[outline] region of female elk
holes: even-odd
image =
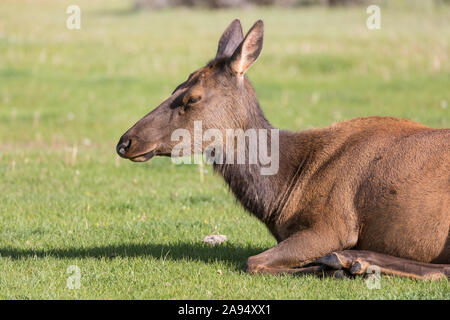
[[[421,278],[450,277],[450,243],[449,236],[450,214],[450,129],[433,129],[411,121],[387,117],[367,117],[335,124],[327,128],[293,132],[283,130],[279,132],[279,169],[274,175],[262,175],[258,169],[262,164],[213,163],[214,169],[221,174],[234,194],[246,209],[265,223],[278,242],[276,246],[247,260],[247,271],[254,273],[321,273],[325,267],[337,269],[343,268],[355,274],[363,273],[372,264],[378,265],[384,273]],[[139,121],[122,136],[117,146],[118,155],[133,161],[146,161],[155,155],[170,156],[176,142],[171,140],[171,133],[179,127],[194,132],[194,122],[201,120],[205,128],[218,130],[226,137],[226,130],[273,129],[261,110],[254,90],[245,74],[258,57],[263,46],[263,21],[257,21],[244,38],[239,20],[234,20],[220,39],[216,57],[204,67],[192,73],[187,80],[177,87],[169,98]],[[198,150],[206,151],[203,144]]]

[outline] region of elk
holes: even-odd
[[[385,274],[424,279],[450,277],[450,129],[434,129],[412,121],[390,117],[373,116],[336,123],[326,128],[294,132],[279,130],[279,169],[274,175],[261,175],[257,169],[260,164],[213,163],[214,170],[222,176],[244,208],[263,222],[277,241],[277,245],[259,254],[248,258],[246,271],[252,273],[285,274],[326,274],[335,270],[352,275],[365,274],[370,266],[375,265]],[[136,123],[121,137],[116,149],[120,156],[137,162],[146,161],[156,155],[170,156],[175,143],[171,138],[171,132],[179,127],[193,132],[193,122],[200,119],[205,127],[224,131],[228,128],[237,129],[274,129],[264,116],[246,72],[259,56],[263,45],[263,21],[257,21],[244,37],[240,21],[236,19],[228,27],[220,38],[216,57],[205,66],[194,72],[174,90],[170,97]],[[203,144],[199,152],[206,152]]]

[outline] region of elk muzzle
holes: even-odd
[[[146,161],[152,158],[155,154],[155,149],[156,145],[147,147],[146,149],[141,149],[148,144],[141,142],[139,137],[135,136],[125,133],[120,139],[116,147],[116,150],[119,156],[123,158],[130,159],[131,161],[140,162]]]

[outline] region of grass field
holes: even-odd
[[[67,30],[65,10],[72,1],[32,1],[2,0],[0,4],[0,299],[90,299],[178,299],[182,298],[205,299],[450,299],[449,280],[430,282],[383,276],[380,289],[368,290],[364,279],[346,280],[283,276],[251,276],[244,273],[245,259],[276,244],[263,225],[244,211],[235,201],[222,180],[207,166],[204,181],[200,181],[199,168],[193,165],[174,166],[169,159],[158,158],[143,164],[117,159],[114,146],[123,132],[166,97],[176,85],[214,56],[220,34],[233,18],[239,17],[247,30],[258,17],[265,20],[266,34],[262,56],[249,72],[266,116],[275,126],[296,130],[329,125],[334,122],[359,116],[388,115],[412,119],[434,127],[450,127],[450,7],[382,8],[382,28],[376,31],[367,31],[365,8],[327,10],[323,8],[291,9],[259,9],[244,11],[191,11],[180,9],[155,12],[133,12],[126,1],[75,1],[82,8],[81,30]],[[202,238],[215,229],[229,238],[223,246],[211,247],[202,243]],[[67,267],[77,265],[81,275],[81,288],[67,289]]]

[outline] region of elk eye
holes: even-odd
[[[187,104],[190,105],[194,104],[200,101],[201,99],[201,97],[199,96],[195,97],[193,96],[189,98]]]

